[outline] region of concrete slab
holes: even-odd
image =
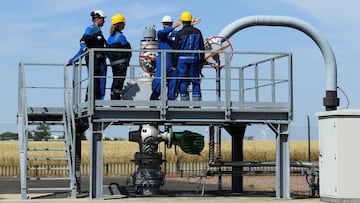
[[[20,187],[20,180],[16,178],[0,178],[0,202],[19,202],[62,202],[66,201],[66,203],[87,202],[95,203],[100,202],[134,202],[138,203],[147,202],[165,203],[173,202],[178,203],[182,202],[213,203],[253,202],[257,203],[270,202],[293,203],[301,202],[310,203],[321,202],[319,198],[309,198],[303,195],[296,195],[288,200],[276,200],[274,192],[258,191],[247,191],[235,194],[230,192],[230,188],[225,187],[220,192],[215,184],[205,185],[203,196],[202,193],[202,185],[195,183],[191,183],[184,181],[167,180],[165,185],[162,188],[162,193],[160,196],[152,197],[141,197],[133,193],[131,185],[125,185],[129,180],[125,177],[104,177],[104,197],[100,199],[89,199],[88,194],[88,178],[84,177],[82,180],[83,191],[77,199],[70,199],[66,193],[31,193],[31,199],[25,201],[21,200]],[[115,183],[119,185],[119,192],[109,195],[108,186],[112,184]]]

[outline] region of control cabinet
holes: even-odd
[[[320,198],[322,201],[337,202],[341,202],[345,201],[356,202],[360,201],[360,170],[360,162],[359,158],[360,152],[360,110],[338,110],[334,111],[321,112],[316,115],[319,117],[319,169],[320,191]]]

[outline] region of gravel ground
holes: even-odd
[[[222,202],[221,197],[228,202],[270,202],[275,200],[275,176],[267,175],[263,175],[259,176],[244,176],[243,183],[245,193],[235,194],[231,193],[231,176],[222,176],[222,191],[218,190],[218,177],[212,177],[204,179],[194,178],[166,177],[165,184],[161,189],[164,193],[154,201],[156,197],[141,197],[137,195],[132,195],[131,190],[132,186],[126,186],[127,177],[104,177],[104,186],[113,182],[117,183],[124,189],[131,193],[129,196],[120,195],[121,202],[140,202],[144,201],[157,202],[165,202],[169,201],[182,202],[194,201],[199,202]],[[291,202],[319,202],[319,198],[309,198],[309,188],[306,182],[305,176],[291,176],[290,184],[291,186]],[[20,190],[20,182],[18,178],[0,178],[0,202],[17,202],[21,199]],[[70,202],[65,194],[51,195],[32,194],[33,197],[40,196],[37,200],[41,202],[46,202],[50,198],[52,203],[60,200]],[[88,202],[88,193],[86,191],[79,200],[78,197],[74,202]],[[88,177],[83,177],[82,182],[84,190],[88,190]],[[204,185],[204,196],[200,195]],[[205,185],[201,184],[202,179],[206,183]],[[96,202],[98,201],[91,200],[89,202]],[[33,200],[29,200],[29,202],[33,202]],[[107,200],[105,202],[113,202]]]
[[[243,184],[244,190],[251,191],[261,191],[276,192],[276,180],[274,175],[259,175],[257,176],[243,176]],[[302,195],[309,195],[309,186],[306,180],[305,176],[296,175],[290,177],[290,191],[297,194]],[[201,179],[199,178],[186,178],[172,177],[168,177],[167,180],[186,181],[192,183],[200,183]],[[231,188],[231,176],[222,176],[222,186],[226,188]],[[218,177],[210,177],[205,179],[205,184],[213,184],[218,185]]]

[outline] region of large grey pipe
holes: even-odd
[[[323,104],[326,108],[326,111],[332,110],[336,110],[339,105],[339,98],[337,98],[337,69],[336,60],[332,49],[330,45],[324,36],[316,29],[308,23],[302,20],[293,17],[283,16],[265,16],[261,15],[259,16],[250,16],[242,18],[232,22],[228,25],[220,32],[219,36],[222,36],[228,39],[234,34],[239,31],[246,28],[254,26],[277,26],[290,27],[298,30],[306,34],[317,44],[321,51],[326,65],[326,95],[323,100]]]

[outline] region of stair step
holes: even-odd
[[[40,120],[38,121],[34,120],[36,121],[29,121],[28,124],[35,125],[45,124],[50,125],[60,125],[64,124],[64,121],[60,120],[61,121],[53,120],[55,121],[50,120],[48,121],[44,121]]]
[[[60,107],[28,107],[27,110],[28,113],[31,114],[61,114],[64,110],[64,108]]]
[[[59,168],[51,167],[29,167],[28,170],[69,170],[69,168],[59,167],[61,168],[57,167]]]
[[[64,130],[31,130],[30,132],[36,133],[37,132],[46,132],[59,133],[63,133],[66,131]]]
[[[28,148],[28,151],[67,151],[66,148]]]
[[[50,160],[59,161],[66,160],[64,161],[69,160],[65,157],[63,158],[28,158],[28,160],[33,161],[46,161]]]
[[[69,187],[70,188],[65,187],[63,188],[28,188],[28,191],[69,191],[73,189]]]
[[[67,140],[63,139],[48,139],[46,140],[28,140],[29,144],[31,142],[45,142],[49,141],[54,142],[62,142],[66,143]]]
[[[52,178],[50,177],[46,178],[32,177],[27,177],[27,180],[35,180],[42,181],[40,180],[45,181],[57,181],[66,180],[70,180],[70,178],[68,177],[58,177],[54,178],[56,177]]]

